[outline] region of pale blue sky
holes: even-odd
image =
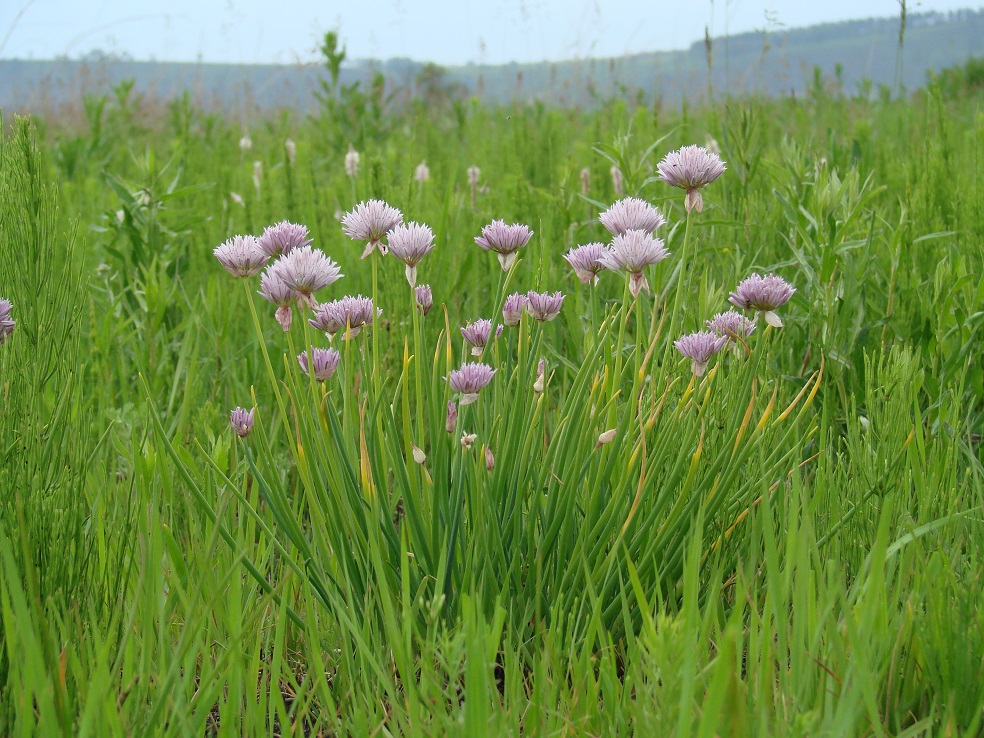
[[[516,62],[614,56],[628,53],[682,48],[703,37],[706,24],[714,35],[857,18],[899,15],[899,0],[511,0],[219,0],[0,0],[0,57],[45,59],[64,54],[74,58],[96,49],[140,59],[248,63],[313,61],[318,38],[329,28],[339,27],[351,58],[405,57],[444,64]],[[909,3],[910,12],[982,7],[981,0],[927,0]]]

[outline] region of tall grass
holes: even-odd
[[[27,735],[511,734],[766,735],[978,735],[984,726],[982,584],[982,338],[981,99],[932,86],[906,101],[875,101],[822,92],[809,101],[748,99],[681,113],[615,101],[598,110],[559,110],[536,105],[496,109],[471,101],[411,105],[361,119],[356,108],[335,120],[274,117],[251,122],[249,149],[240,148],[241,126],[177,101],[170,120],[139,130],[127,96],[102,102],[92,131],[59,133],[55,122],[15,123],[0,154],[0,296],[12,300],[18,327],[0,351],[0,734]],[[255,233],[285,217],[305,224],[346,276],[318,297],[376,293],[383,314],[366,333],[332,344],[343,353],[338,373],[323,385],[302,374],[295,355],[328,342],[296,315],[290,332],[280,330],[254,279],[236,284],[210,251],[233,233]],[[673,255],[647,273],[653,292],[632,300],[622,275],[605,273],[597,286],[580,285],[561,256],[572,244],[606,239],[595,215],[615,199],[608,170],[616,164],[630,193],[660,205],[670,221],[661,233]],[[780,273],[798,288],[778,330],[760,325],[741,352],[724,352],[700,379],[671,344],[722,309],[736,283],[753,271]],[[437,233],[437,246],[417,270],[435,293],[431,314],[417,315],[401,262],[389,257],[359,261],[362,246],[345,239],[336,216],[369,196],[384,198]],[[507,293],[561,289],[568,296],[556,321],[508,327],[482,358],[498,370],[475,404],[460,406],[454,434],[445,430],[449,373],[469,357],[458,328],[477,317],[498,320]],[[705,190],[705,211],[686,218],[682,195],[650,176],[663,153],[712,135],[730,170]],[[536,234],[508,274],[472,240],[493,217],[530,224]],[[256,426],[244,441],[230,433],[227,413],[236,405],[256,408]],[[342,162],[350,141],[361,153],[358,176],[348,178]],[[85,152],[62,157],[68,137],[91,137]],[[482,170],[474,206],[465,170]],[[581,168],[590,167],[591,191],[581,195]],[[543,388],[535,386],[540,358],[547,360]],[[424,158],[432,179],[412,179]]]

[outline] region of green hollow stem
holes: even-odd
[[[371,254],[372,264],[372,358],[373,369],[372,374],[374,392],[378,398],[381,390],[381,381],[379,361],[378,340],[378,334],[375,315],[378,305],[378,251],[379,247],[377,243]]]
[[[612,399],[614,400],[620,390],[622,376],[625,334],[628,315],[630,308],[630,275],[626,275],[622,301],[622,314],[619,326],[618,339],[615,348],[615,368],[612,380]],[[616,420],[616,403],[612,401],[609,411],[609,426],[615,425]]]
[[[291,431],[285,405],[279,389],[279,385],[274,372],[256,310],[252,292],[248,280],[242,280],[254,326],[267,370],[269,379],[276,397],[285,433],[290,437]]]
[[[585,347],[589,350],[593,349],[598,339],[597,300],[598,302],[597,287],[593,280],[588,286],[589,318],[590,322],[589,324],[590,332],[588,345]]]
[[[675,293],[674,300],[671,306],[669,332],[666,334],[670,340],[666,345],[667,352],[672,341],[676,335],[677,325],[677,318],[680,306],[687,267],[687,259],[689,255],[688,251],[690,239],[689,235],[691,227],[692,213],[688,211],[686,219],[686,223],[684,237],[679,256],[679,269]]]
[[[420,364],[423,354],[420,331],[420,317],[417,306],[415,285],[410,285],[410,308],[412,320],[414,343],[413,368],[415,389],[416,432],[417,440],[421,448],[425,447],[426,440],[424,436],[426,429],[423,418],[424,395],[422,385]]]
[[[320,408],[320,393],[318,390],[318,383],[315,378],[313,352],[313,347],[310,333],[311,329],[307,320],[303,320],[303,324],[304,344],[305,344],[304,351],[307,355],[308,359],[308,375],[312,398],[314,399],[316,408]]]

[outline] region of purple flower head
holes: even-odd
[[[381,242],[387,233],[402,223],[402,213],[397,209],[378,199],[372,199],[360,203],[352,210],[342,217],[343,232],[350,238],[357,241],[368,241],[367,246],[360,258],[365,259],[378,245],[382,254],[387,252],[386,248]]]
[[[483,363],[464,363],[460,369],[452,371],[449,378],[449,383],[452,390],[462,393],[460,404],[463,406],[477,401],[479,391],[490,383],[496,370]]]
[[[516,252],[527,244],[534,233],[527,225],[519,224],[507,225],[503,220],[494,220],[483,228],[481,236],[475,238],[475,243],[484,250],[496,252],[503,270],[508,271],[516,258]]]
[[[487,471],[491,472],[494,468],[495,464],[495,459],[493,453],[489,447],[486,447],[485,452],[485,462]]]
[[[237,235],[224,242],[213,250],[214,254],[224,268],[235,277],[249,277],[258,274],[268,259],[268,255],[262,251],[256,238],[252,236],[245,236]]]
[[[702,331],[686,335],[674,342],[674,346],[683,356],[692,360],[692,372],[698,377],[703,375],[710,359],[724,347],[728,340],[727,336],[720,336],[711,331]]]
[[[718,313],[710,320],[706,321],[707,329],[714,331],[717,335],[727,337],[730,343],[736,343],[749,337],[755,329],[755,322],[734,310],[729,310],[728,312]]]
[[[573,248],[563,257],[574,270],[576,275],[581,282],[586,284],[592,282],[596,284],[598,280],[598,274],[606,268],[601,260],[606,250],[603,244],[595,242],[581,245]]]
[[[422,315],[426,316],[431,310],[433,303],[433,298],[430,285],[420,285],[415,288],[415,297],[418,310]]]
[[[268,226],[258,240],[259,247],[269,257],[276,258],[297,248],[309,245],[312,241],[307,227],[284,220],[274,225]]]
[[[464,339],[472,348],[471,353],[476,356],[480,356],[483,352],[489,341],[492,331],[492,321],[485,319],[481,319],[468,324],[460,329],[462,335]],[[502,331],[502,325],[499,325],[495,335],[498,337]]]
[[[230,424],[235,433],[241,438],[247,437],[254,425],[254,409],[247,410],[241,407],[236,407],[230,414]]]
[[[260,283],[261,288],[258,294],[269,302],[277,306],[275,317],[282,328],[285,332],[289,330],[292,317],[292,307],[297,299],[297,293],[284,281],[279,272],[271,267],[266,270],[261,276]]]
[[[730,293],[729,301],[738,308],[754,310],[762,314],[767,323],[772,326],[778,328],[782,327],[782,321],[774,311],[788,302],[796,290],[782,278],[773,274],[769,274],[764,277],[758,274],[753,274],[740,283],[734,292]]]
[[[503,321],[506,326],[515,326],[520,322],[524,308],[525,309],[527,300],[526,295],[518,292],[510,295],[506,298],[503,308]]]
[[[322,304],[316,308],[314,318],[309,320],[309,324],[316,329],[323,331],[330,337],[341,332],[344,339],[353,338],[358,335],[362,327],[372,325],[375,316],[381,314],[382,310],[374,311],[371,297],[357,296],[346,296],[338,300]]]
[[[273,265],[270,271],[276,273],[286,285],[295,291],[301,300],[314,307],[312,293],[342,278],[339,267],[322,252],[308,245],[296,248],[282,256]]]
[[[434,235],[432,231],[427,225],[412,222],[405,224],[399,224],[388,232],[387,239],[391,253],[406,264],[406,277],[412,288],[416,283],[416,266],[434,247]]]
[[[340,359],[340,353],[334,349],[312,348],[311,352],[312,356],[314,372],[314,378],[319,382],[325,382],[333,376],[338,366]],[[308,356],[308,352],[303,352],[296,357],[305,375],[309,374]]]
[[[656,167],[661,180],[670,185],[687,191],[685,206],[688,213],[694,210],[702,213],[703,205],[700,189],[712,182],[723,174],[726,168],[724,163],[718,155],[701,146],[689,145],[667,154]]]
[[[643,200],[635,197],[627,197],[616,202],[607,210],[599,215],[599,220],[606,229],[614,235],[624,234],[627,230],[642,230],[651,234],[658,228],[666,222],[664,217],[660,210]]]
[[[10,317],[13,305],[8,299],[0,299],[0,344],[3,344],[12,334],[14,330],[16,322]]]
[[[669,256],[662,239],[656,238],[644,231],[630,230],[613,238],[612,247],[601,256],[600,261],[608,269],[628,272],[630,276],[630,292],[637,297],[642,290],[650,291],[644,272],[645,267],[659,262]]]
[[[539,293],[530,290],[527,294],[526,309],[533,318],[540,322],[551,321],[559,314],[565,297],[565,295],[559,291],[552,293],[547,292]]]
[[[447,405],[446,424],[446,432],[453,434],[456,428],[458,414],[457,405],[453,400],[449,400]]]

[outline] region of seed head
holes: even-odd
[[[729,296],[729,301],[738,308],[754,310],[762,314],[767,323],[772,326],[778,328],[782,327],[782,321],[774,311],[787,303],[796,290],[782,278],[773,274],[769,274],[764,277],[756,273],[743,280]]]
[[[710,359],[724,347],[728,340],[728,336],[720,336],[711,331],[702,331],[686,335],[675,341],[674,346],[683,356],[692,360],[692,372],[698,377],[703,375]]]
[[[580,177],[581,191],[582,195],[588,195],[590,191],[590,187],[591,173],[589,167],[584,167],[580,173]]]
[[[625,233],[618,235],[613,239],[611,249],[607,250],[600,258],[601,263],[608,269],[628,272],[630,276],[630,292],[637,297],[642,290],[649,291],[649,286],[644,273],[645,267],[659,262],[669,256],[662,239],[656,238],[646,231],[630,230]]]
[[[426,316],[431,310],[433,302],[433,298],[430,285],[420,285],[415,288],[415,297],[418,310],[422,315]]]
[[[434,234],[427,225],[411,222],[397,225],[387,233],[387,239],[391,253],[406,264],[406,276],[409,283],[412,287],[416,285],[416,266],[434,247]]]
[[[462,394],[461,405],[465,405],[475,402],[478,398],[479,391],[490,383],[496,371],[486,364],[480,363],[465,363],[460,369],[451,371],[449,382],[451,389]]]
[[[372,299],[361,295],[355,296],[346,296],[338,300],[322,304],[316,308],[314,318],[309,320],[309,324],[316,329],[323,331],[330,337],[341,332],[343,338],[353,338],[358,335],[362,328],[373,324],[374,316],[382,313],[381,309],[374,312]]]
[[[677,151],[669,152],[657,166],[657,171],[661,180],[670,185],[687,191],[685,206],[688,213],[694,210],[702,213],[703,205],[700,189],[720,177],[726,169],[725,164],[718,155],[701,146],[691,145],[683,147]]]
[[[665,218],[659,209],[639,198],[629,197],[617,201],[599,216],[599,220],[606,229],[614,235],[624,234],[627,230],[642,230],[651,234],[666,222]]]
[[[13,305],[9,300],[0,298],[0,344],[3,344],[12,334],[17,322],[10,317]]]
[[[473,188],[477,187],[481,173],[479,167],[473,165],[468,168],[467,172],[467,176],[469,185]]]
[[[339,266],[328,258],[323,252],[307,245],[295,248],[278,259],[271,268],[287,285],[297,293],[300,299],[313,307],[314,303],[312,294],[342,277]]]
[[[361,257],[365,258],[378,246],[384,255],[388,249],[380,243],[387,233],[402,223],[402,213],[381,200],[373,199],[366,201],[360,202],[353,210],[345,214],[342,219],[343,232],[350,238],[357,241],[368,241],[367,246]]]
[[[294,165],[296,156],[296,143],[290,138],[285,139],[285,149],[288,159],[289,165]]]
[[[476,244],[484,250],[496,252],[503,270],[507,272],[515,260],[518,250],[527,245],[534,232],[528,226],[521,224],[508,225],[502,220],[494,220],[483,228],[481,236],[475,238]]]
[[[324,382],[331,378],[337,369],[340,359],[340,355],[338,351],[334,349],[312,348],[311,351],[313,363],[314,377],[318,382]],[[309,374],[308,352],[302,352],[297,357],[302,370],[305,375]]]
[[[241,407],[236,407],[230,414],[230,423],[233,430],[240,438],[244,438],[248,436],[254,425],[254,409],[247,410]]]
[[[284,254],[290,253],[293,249],[309,245],[312,241],[307,227],[284,220],[274,225],[268,226],[258,240],[260,249],[269,257],[276,258]]]
[[[523,310],[525,309],[527,299],[525,294],[516,292],[510,295],[506,298],[503,308],[503,321],[506,326],[515,326],[521,321]]]
[[[414,176],[414,180],[422,184],[430,180],[430,172],[425,160],[422,160],[415,170]]]
[[[576,275],[581,282],[586,284],[592,282],[597,284],[598,274],[606,268],[601,259],[606,250],[604,244],[594,242],[574,247],[563,257],[574,270]]]
[[[235,277],[249,277],[258,274],[268,259],[268,255],[262,251],[256,238],[252,236],[245,236],[237,235],[224,242],[213,250],[214,254],[224,268]]]
[[[717,335],[727,337],[730,344],[748,338],[755,329],[755,322],[733,309],[726,312],[716,314],[711,320],[706,321],[707,329],[714,331]]]
[[[539,293],[530,290],[527,294],[526,309],[533,318],[541,322],[550,321],[557,317],[561,309],[565,295],[559,291],[552,293],[547,292]]]

